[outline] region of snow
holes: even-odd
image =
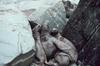
[[[5,64],[10,62],[16,57],[21,54],[24,54],[28,52],[33,49],[35,50],[35,42],[32,36],[31,28],[30,27],[28,21],[26,17],[23,13],[16,9],[14,7],[14,10],[12,6],[10,9],[10,7],[6,9],[6,7],[5,9],[3,5],[3,12],[0,8],[0,65]]]
[[[60,1],[63,1],[61,0],[32,0],[26,1],[28,0],[23,0],[19,2],[16,4],[16,5],[19,10],[23,11],[32,10],[32,13],[35,14],[33,15],[37,17],[42,15],[47,9],[52,7],[57,3]],[[31,13],[30,17],[32,15]],[[28,5],[25,5],[26,4]]]

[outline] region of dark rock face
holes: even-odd
[[[68,18],[69,20],[69,18],[73,13],[74,9],[75,10],[77,6],[78,5],[74,3],[74,4],[70,2],[72,1],[62,1],[64,5],[66,12],[66,18]]]
[[[79,4],[77,8],[74,12],[72,16],[70,17],[69,21],[65,27],[62,33],[62,35],[74,43],[78,51],[79,55],[79,60],[85,64],[85,65],[96,66],[100,66],[100,62],[99,64],[100,60],[100,0],[80,0]]]

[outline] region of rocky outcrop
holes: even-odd
[[[71,41],[73,42],[77,49],[79,54],[79,60],[85,65],[96,66],[100,66],[99,60],[100,56],[100,1],[98,0],[80,0],[79,4],[77,8],[74,12],[72,16],[70,17],[69,21],[65,27],[62,33],[64,37],[65,37]]]
[[[76,9],[77,5],[78,4],[71,2],[73,1],[66,0],[62,0],[63,3],[66,11],[66,18],[69,19],[71,15],[72,15],[74,10]]]
[[[66,12],[63,5],[62,0],[32,0],[26,1],[28,0],[22,0],[22,1],[17,3],[17,8],[18,8],[23,12],[26,14],[27,18],[31,21],[33,21],[40,24],[48,23],[48,25],[50,28],[50,30],[54,28],[56,28],[60,30],[58,31],[62,31],[63,27],[64,25],[65,27],[66,21]],[[25,5],[26,4],[28,5]]]

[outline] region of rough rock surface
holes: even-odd
[[[22,1],[17,3],[17,8],[18,8],[26,14],[29,20],[39,23],[39,24],[48,23],[48,24],[50,28],[50,29],[57,28],[60,30],[58,31],[62,31],[63,27],[64,25],[65,27],[66,21],[66,14],[65,9],[63,5],[62,0],[33,0],[25,1],[27,0],[22,0]],[[28,5],[23,5],[26,4]]]
[[[74,43],[78,51],[79,55],[79,60],[86,65],[95,66],[100,66],[100,62],[99,64],[100,60],[100,23],[99,25],[100,19],[100,1],[98,0],[80,0],[79,4],[77,8],[74,12],[70,19],[69,20],[69,21],[65,27],[62,34],[63,34],[63,36],[67,38]]]
[[[66,12],[66,18],[69,19],[71,15],[72,15],[74,10],[76,9],[77,5],[78,4],[74,3],[71,1],[66,0],[65,2],[64,0],[61,2],[63,2]]]

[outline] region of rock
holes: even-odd
[[[64,1],[69,1],[73,4],[78,4],[80,0],[61,0]]]
[[[70,17],[73,13],[73,12],[76,8],[78,4],[74,3],[72,2],[74,1],[64,0],[63,1],[66,12],[66,18],[69,19]]]
[[[63,28],[64,25],[65,27],[66,19],[66,13],[63,5],[62,0],[34,0],[36,1],[32,0],[26,1],[27,0],[22,0],[22,1],[17,3],[17,8],[18,8],[27,15],[28,19],[31,21],[33,21],[40,24],[48,23],[48,24],[50,28],[50,30],[54,28],[60,29],[58,30],[61,32]],[[28,5],[25,5],[26,4]]]
[[[74,12],[70,19],[69,20],[69,21],[65,27],[62,33],[64,37],[65,37],[71,41],[73,42],[73,43],[76,47],[78,51],[79,55],[79,59],[83,64],[93,66],[100,66],[99,60],[100,56],[100,50],[99,52],[100,48],[99,50],[100,46],[100,23],[99,25],[100,19],[100,9],[98,8],[100,8],[99,4],[100,6],[100,1],[98,0],[80,0],[79,4],[77,8]]]

